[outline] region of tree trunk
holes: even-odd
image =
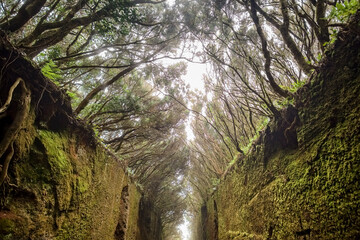
[[[250,9],[250,14],[256,27],[257,32],[261,40],[261,43],[263,54],[265,58],[265,64],[264,66],[266,75],[270,84],[270,85],[275,93],[285,98],[290,96],[291,94],[287,91],[281,88],[275,81],[271,73],[271,68],[270,70],[271,64],[271,58],[270,53],[267,48],[267,42],[264,34],[260,24],[259,19],[256,12],[255,5],[255,1],[251,0]]]

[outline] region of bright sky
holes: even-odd
[[[207,69],[206,64],[192,63],[188,63],[187,72],[187,73],[183,78],[187,84],[189,84],[191,88],[191,90],[196,90],[196,89],[204,93],[204,86],[203,75],[206,74]],[[187,140],[192,140],[194,139],[194,135],[191,129],[190,123],[192,119],[190,117],[186,125]],[[188,239],[186,238],[185,238],[183,239]]]
[[[191,89],[193,90],[197,89],[203,92],[204,92],[204,85],[203,78],[203,74],[206,74],[206,64],[194,63],[187,63],[188,67],[187,68],[187,74],[183,77],[186,82],[186,83],[190,84]]]
[[[184,216],[184,223],[179,226],[178,228],[180,229],[182,236],[182,240],[189,240],[190,238],[190,233],[189,229],[190,227],[190,223]]]
[[[184,83],[189,84],[192,91],[198,90],[203,93],[205,92],[205,88],[203,78],[203,74],[204,76],[207,72],[208,67],[209,68],[208,64],[186,62],[187,66],[187,73],[181,78],[186,82]],[[190,126],[191,118],[191,116],[187,121],[186,127],[187,139],[190,140],[194,139],[194,136]],[[185,60],[177,60],[168,59],[160,61],[165,65],[165,66],[175,64],[179,62]],[[191,105],[187,107],[191,108]]]
[[[171,6],[173,6],[175,4],[175,0],[167,0],[167,3]]]
[[[187,74],[183,76],[183,78],[187,84],[189,84],[192,91],[198,90],[202,92],[204,92],[204,86],[203,75],[207,73],[207,68],[206,64],[194,63],[187,62]],[[185,216],[184,216],[182,224],[178,226],[178,228],[181,232],[182,238],[180,239],[185,240],[190,240],[190,224],[191,224]],[[194,135],[191,129],[190,123],[192,119],[188,119],[186,126],[187,139],[190,140],[194,139]]]
[[[187,62],[187,74],[182,78],[184,79],[186,83],[190,85],[191,90],[195,91],[196,90],[203,92],[205,91],[204,86],[203,75],[206,74],[207,70],[207,65],[205,64]],[[182,240],[190,240],[190,224],[191,224],[185,216],[184,216],[182,224],[178,226],[178,228],[181,232],[182,238]],[[190,124],[191,119],[188,119],[186,126],[187,139],[190,140],[194,139],[194,135],[191,129]],[[168,0],[169,5],[174,5],[175,0]]]

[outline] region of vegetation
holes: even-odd
[[[199,203],[206,201],[213,188],[213,179],[224,177],[232,168],[235,159],[238,164],[244,161],[244,152],[257,149],[256,145],[263,143],[265,132],[262,122],[269,120],[287,125],[284,130],[291,129],[296,123],[296,116],[287,120],[281,109],[285,108],[290,105],[295,106],[295,100],[298,95],[297,90],[307,84],[311,80],[321,64],[321,58],[328,49],[328,45],[334,43],[336,35],[332,34],[345,24],[349,17],[359,9],[358,1],[338,1],[333,3],[328,1],[257,1],[253,0],[243,1],[203,1],[182,3],[183,11],[183,18],[194,38],[201,45],[206,58],[212,65],[213,70],[212,75],[207,77],[205,81],[209,90],[213,94],[207,100],[205,96],[195,105],[198,111],[205,115],[196,114],[196,120],[192,123],[195,137],[191,144],[192,153],[191,172],[189,176],[189,181],[197,193],[195,201]]]
[[[235,1],[213,0],[178,0],[171,2],[152,0],[27,0],[23,1],[0,1],[0,28],[15,48],[21,51],[39,66],[43,75],[71,96],[72,112],[81,120],[92,127],[99,139],[119,160],[160,216],[164,240],[179,237],[178,226],[187,212],[196,212],[218,185],[234,167],[246,160],[246,155],[265,141],[270,119],[282,132],[282,147],[297,147],[296,128],[299,120],[297,103],[298,89],[309,85],[321,66],[322,57],[328,53],[337,36],[338,32],[360,8],[359,1],[291,0],[239,0]],[[13,98],[25,103],[18,111],[15,119],[8,129],[1,129],[3,137],[0,143],[1,172],[0,183],[6,182],[8,167],[14,153],[15,138],[19,133],[21,124],[29,116],[30,95],[25,79],[4,80],[1,74],[0,85],[6,95],[1,96],[0,120],[8,124],[11,113],[7,115],[8,106]],[[182,76],[186,73],[186,61],[207,63],[212,71],[204,77],[205,91],[194,93],[186,84]],[[228,232],[229,238],[254,237],[244,232]],[[186,139],[186,121],[190,121],[194,139]],[[48,150],[52,149],[60,155],[66,155],[63,151],[55,151],[61,143],[47,143]],[[61,162],[50,161],[66,171],[68,163],[59,155]],[[36,105],[39,103],[48,86],[44,86]],[[87,184],[79,186],[83,193],[88,188]],[[19,84],[21,92],[11,96]],[[45,137],[49,133],[42,131],[39,136]]]

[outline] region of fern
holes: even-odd
[[[61,71],[57,66],[51,59],[50,61],[43,66],[43,68],[41,68],[41,71],[44,76],[51,80],[57,85],[59,85],[59,83],[58,81],[61,77],[62,76],[58,73]]]

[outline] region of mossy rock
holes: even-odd
[[[16,225],[14,221],[9,219],[3,218],[5,219],[0,219],[0,234],[7,235],[5,234],[10,234],[14,232],[15,228]]]

